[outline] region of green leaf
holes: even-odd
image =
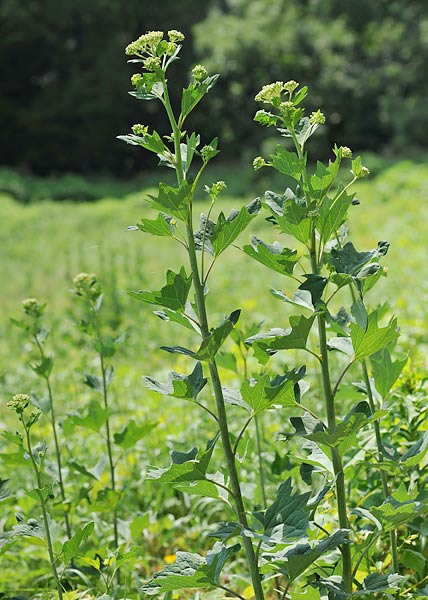
[[[328,166],[326,166],[318,160],[315,174],[310,177],[310,182],[309,189],[312,197],[318,204],[329,190],[337,175],[340,164],[340,160],[337,158],[332,162],[330,162]]]
[[[415,519],[427,509],[423,503],[411,500],[399,502],[392,497],[390,497],[378,507],[372,506],[370,507],[370,511],[382,524],[384,532],[392,530]]]
[[[148,388],[161,394],[189,400],[196,400],[200,392],[205,386],[207,382],[207,379],[203,377],[203,371],[201,363],[197,362],[194,369],[190,375],[184,375],[171,371],[168,376],[168,383],[162,384],[150,377],[144,377],[144,380]]]
[[[64,432],[66,435],[72,432],[73,428],[77,426],[90,429],[93,431],[98,432],[108,419],[108,410],[103,407],[96,401],[92,400],[87,407],[84,415],[77,413],[69,415],[64,422]]]
[[[70,460],[66,463],[71,469],[76,471],[90,478],[100,481],[102,475],[104,471],[106,463],[106,457],[102,456],[98,462],[94,466],[90,468],[74,460]]]
[[[427,453],[428,445],[428,432],[425,431],[422,435],[420,439],[407,450],[400,459],[400,463],[405,469],[409,469],[417,466]]]
[[[232,211],[228,217],[226,218],[223,212],[220,213],[217,222],[214,226],[211,236],[211,240],[215,255],[218,256],[228,247],[233,243],[238,236],[249,224],[257,215],[260,212],[261,206],[260,198],[257,198],[246,206],[242,207],[240,211]]]
[[[425,566],[427,562],[423,554],[414,550],[407,548],[401,554],[400,558],[403,565],[407,568],[417,572],[420,578],[423,578],[424,574]]]
[[[178,188],[175,188],[163,183],[159,183],[159,190],[158,197],[149,195],[149,202],[152,207],[160,211],[173,216],[183,222],[187,222],[188,216],[188,207],[191,194],[191,186],[187,182]]]
[[[397,330],[397,321],[395,318],[391,319],[386,327],[380,328],[378,325],[378,309],[368,315],[367,329],[364,329],[356,323],[351,323],[350,328],[350,332],[355,355],[353,360],[361,360],[378,352],[396,340],[399,334]]]
[[[141,136],[132,134],[117,136],[117,138],[131,145],[135,145],[143,147],[143,148],[156,154],[162,154],[165,150],[165,146],[162,139],[159,134],[155,131],[151,134],[147,133]]]
[[[54,361],[52,356],[42,356],[39,363],[31,365],[32,370],[38,375],[43,378],[48,379],[51,373],[53,367]]]
[[[337,273],[343,273],[358,276],[363,266],[373,259],[384,255],[387,253],[389,246],[389,242],[380,241],[376,249],[365,252],[357,252],[352,242],[348,242],[340,249],[332,248],[328,262],[333,266]],[[368,275],[363,272],[362,276],[364,277]]]
[[[217,328],[212,329],[209,335],[202,342],[197,352],[178,346],[168,347],[170,346],[162,346],[161,349],[171,353],[175,353],[187,355],[201,361],[210,361],[214,360],[216,354],[238,321],[241,310],[234,310],[229,316],[224,319]]]
[[[387,593],[392,593],[398,590],[402,589],[402,585],[406,578],[397,574],[388,574],[372,573],[365,578],[360,589],[352,594],[352,596],[365,596],[380,592]]]
[[[187,314],[189,307],[189,303],[186,303],[186,314],[179,312],[166,308],[160,311],[153,311],[153,313],[162,320],[166,322],[173,322],[178,324],[192,331],[197,331],[200,335],[200,327],[191,316]],[[195,316],[196,320],[198,318]]]
[[[262,109],[257,111],[256,115],[254,117],[254,121],[260,123],[261,125],[268,126],[274,126],[278,123],[279,116],[265,110]]]
[[[322,555],[335,549],[341,545],[349,542],[348,536],[350,530],[339,529],[330,536],[320,541],[317,541],[311,545],[308,543],[298,543],[290,549],[276,553],[272,562],[266,565],[266,571],[272,563],[280,572],[292,581],[302,573]]]
[[[331,235],[335,233],[346,219],[347,212],[351,204],[354,197],[354,194],[349,195],[343,192],[343,184],[341,184],[336,195],[332,198],[325,198],[319,208],[318,229],[321,241],[324,245],[328,241]]]
[[[149,219],[143,219],[138,223],[136,227],[140,230],[144,232],[149,233],[153,235],[160,236],[172,237],[174,235],[176,227],[173,219],[168,215],[164,213],[160,212],[157,218],[153,220]]]
[[[165,286],[159,291],[150,292],[141,290],[137,292],[127,292],[132,297],[140,301],[156,305],[160,305],[168,309],[184,312],[187,299],[192,283],[192,276],[187,276],[184,267],[181,268],[178,274],[170,270],[167,271],[166,278],[167,282]]]
[[[283,275],[292,276],[295,266],[299,259],[297,255],[297,251],[284,248],[277,242],[271,245],[264,242],[260,239],[254,236],[251,236],[252,245],[247,245],[243,247],[244,252],[248,255],[269,268]]]
[[[298,181],[301,179],[306,162],[305,158],[299,158],[295,152],[290,152],[280,145],[278,144],[276,154],[271,154],[270,156],[273,167],[280,172],[293,178]]]
[[[320,275],[316,274],[305,274],[304,277],[306,280],[299,286],[298,290],[305,290],[310,292],[313,307],[314,306],[315,308],[321,299],[324,290],[328,282],[328,279]]]
[[[176,562],[171,565],[166,565],[162,571],[155,573],[153,579],[143,586],[141,590],[144,594],[152,595],[164,592],[170,592],[183,589],[194,588],[204,588],[218,585],[222,569],[229,558],[240,550],[239,544],[229,547],[216,543],[213,549],[207,553],[206,558],[198,555],[185,552],[178,551],[176,555]]]
[[[195,107],[203,97],[213,86],[216,82],[219,76],[217,73],[216,75],[210,76],[201,82],[193,82],[186,88],[182,91],[181,110],[181,117],[183,121]]]
[[[280,541],[292,540],[306,535],[306,531],[309,525],[309,511],[307,508],[307,503],[310,496],[310,491],[303,494],[293,493],[291,479],[287,479],[278,489],[277,496],[273,504],[264,511],[255,512],[254,516],[263,525],[265,534]]]
[[[284,292],[278,290],[272,289],[270,291],[273,296],[285,302],[290,303],[297,306],[307,308],[314,312],[315,309],[312,303],[311,293],[307,290],[300,290],[296,291],[291,298],[287,296]]]
[[[314,314],[307,318],[302,315],[290,317],[290,323],[291,327],[285,330],[277,328],[273,329],[266,333],[257,334],[247,339],[246,343],[252,345],[257,359],[263,364],[267,362],[269,358],[279,350],[294,349],[305,349],[308,336],[314,321]]]
[[[158,422],[156,421],[146,421],[139,425],[138,426],[132,418],[127,425],[121,431],[114,434],[114,443],[125,450],[136,445],[134,444],[147,435],[157,426]]]
[[[384,348],[377,353],[371,356],[370,360],[372,367],[372,371],[376,389],[384,400],[385,399],[398,378],[403,368],[407,362],[407,358],[393,362],[392,362],[390,353],[388,349]]]
[[[85,373],[85,379],[83,382],[84,384],[102,394],[104,393],[104,387],[103,378],[99,376],[87,373]],[[114,371],[113,367],[105,369],[105,384],[107,388],[112,380],[114,375]],[[96,349],[101,350],[99,347]],[[105,357],[105,354],[102,355]]]
[[[65,565],[67,565],[72,559],[78,555],[78,549],[81,544],[90,536],[94,529],[94,522],[90,521],[83,526],[78,528],[74,535],[69,540],[65,541],[62,547],[63,559]]]

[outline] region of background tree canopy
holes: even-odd
[[[206,0],[161,1],[157,3],[129,0],[125,3],[112,0],[36,0],[23,3],[18,0],[3,0],[0,9],[0,65],[3,91],[0,100],[0,124],[5,142],[0,149],[0,163],[21,167],[43,174],[55,171],[93,172],[108,171],[124,175],[152,165],[142,153],[135,152],[130,158],[128,149],[114,139],[116,135],[128,132],[133,123],[142,121],[162,130],[159,113],[151,103],[140,104],[126,94],[133,69],[125,63],[124,46],[148,29],[181,29],[187,37],[177,80],[197,62],[202,62],[212,71],[221,72],[221,78],[205,109],[212,115],[213,131],[203,130],[207,138],[221,130],[222,157],[239,157],[244,147],[251,157],[267,134],[250,122],[257,107],[252,99],[262,85],[271,81],[293,79],[310,86],[315,109],[321,106],[327,117],[326,134],[317,140],[321,150],[344,141],[355,149],[375,149],[401,153],[424,146],[428,122],[426,65],[428,61],[428,19],[425,0],[347,0]]]

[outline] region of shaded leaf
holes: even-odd
[[[264,265],[273,270],[287,276],[292,276],[295,266],[299,259],[297,255],[297,251],[284,248],[277,242],[271,245],[264,242],[260,239],[254,236],[251,236],[252,245],[245,245],[243,249],[245,253]]]
[[[90,521],[83,526],[78,528],[74,534],[69,540],[65,541],[62,547],[63,559],[65,565],[67,565],[73,558],[77,556],[79,546],[90,536],[94,529],[94,522]]]
[[[127,425],[121,431],[114,434],[114,443],[126,450],[127,449],[134,446],[134,444],[147,435],[157,426],[158,422],[156,421],[146,421],[139,425],[138,426],[132,418]]]

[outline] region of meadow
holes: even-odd
[[[159,321],[149,307],[130,298],[128,290],[161,289],[166,268],[178,269],[184,259],[170,239],[154,245],[143,233],[126,229],[144,217],[154,217],[144,198],[154,190],[142,181],[141,190],[88,202],[44,200],[22,205],[6,192],[0,196],[0,230],[2,298],[0,320],[0,394],[2,405],[0,432],[14,427],[13,419],[5,407],[6,400],[18,393],[43,395],[43,383],[31,372],[32,349],[25,334],[9,320],[21,318],[21,299],[34,297],[48,304],[43,318],[51,331],[46,345],[56,358],[52,378],[58,416],[66,431],[64,451],[67,478],[72,481],[82,464],[97,466],[101,441],[96,433],[76,427],[66,416],[90,402],[93,392],[82,384],[84,370],[97,367],[97,356],[76,326],[81,311],[70,291],[73,277],[80,272],[96,273],[105,290],[104,327],[114,335],[127,334],[114,359],[116,373],[112,389],[111,417],[116,432],[131,418],[142,423],[156,423],[156,427],[121,458],[117,476],[124,486],[124,508],[120,517],[120,533],[143,550],[125,557],[135,574],[129,576],[129,598],[141,598],[131,591],[138,573],[142,579],[167,561],[172,562],[178,549],[188,549],[209,526],[209,521],[218,508],[205,499],[196,499],[144,479],[150,465],[167,465],[170,448],[188,449],[215,434],[210,423],[198,417],[194,406],[185,407],[176,399],[161,400],[143,385],[142,376],[148,374],[163,382],[169,371],[185,368],[187,358],[175,355],[166,357],[159,347],[171,341],[171,327]],[[390,272],[370,293],[369,301],[373,306],[388,301],[402,329],[395,353],[411,357],[400,384],[414,391],[427,379],[428,303],[426,224],[428,220],[428,166],[410,161],[400,161],[382,168],[371,179],[357,182],[355,187],[360,204],[353,208],[351,236],[358,250],[374,249],[379,240],[391,240],[391,247],[383,262]],[[250,330],[253,323],[263,322],[266,329],[287,318],[287,310],[269,292],[270,288],[285,289],[280,275],[255,267],[247,269],[248,257],[239,249],[253,233],[268,239],[274,234],[261,217],[237,241],[238,248],[228,248],[221,268],[214,272],[210,282],[211,314],[219,317],[238,307],[243,309],[239,329]],[[20,552],[3,554],[0,572],[0,597],[49,598],[45,561],[38,558],[40,543],[24,536],[18,543]],[[95,476],[84,472],[79,489],[73,490],[75,507],[72,521],[79,522],[89,514],[96,522],[98,549],[88,550],[87,561],[73,577],[89,594],[95,554],[107,561],[109,534],[104,518],[109,502],[97,495],[107,475],[101,466]],[[0,441],[0,480],[10,479],[10,493],[2,499],[1,529],[8,531],[14,523],[16,512],[27,517],[34,511],[34,499],[24,494],[19,462],[7,441]],[[267,418],[263,435],[268,441],[264,457],[274,481],[281,473],[278,463],[287,459],[272,447],[283,425]],[[241,207],[263,189],[264,180],[253,178],[255,194],[227,195],[218,202],[217,211]],[[236,386],[236,374],[228,367],[229,353],[237,351],[230,340],[220,364],[227,385]],[[230,173],[229,191],[239,189],[237,173]],[[186,347],[186,332],[177,328],[177,343]],[[201,198],[196,209],[206,213],[209,203]],[[244,476],[248,488],[255,487],[251,471]],[[40,435],[49,436],[47,424],[40,424]],[[243,356],[237,356],[238,367],[243,367]],[[202,597],[221,598],[217,592]],[[68,600],[86,597],[81,592]]]

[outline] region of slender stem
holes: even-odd
[[[32,448],[30,433],[30,428],[25,423],[23,418],[21,416],[21,421],[24,427],[26,436],[28,454],[30,458],[36,478],[37,484],[37,492],[40,500],[45,530],[51,569],[54,577],[58,593],[59,600],[63,600],[63,596],[62,594],[63,590],[59,578],[55,563],[52,540],[50,532],[49,518],[47,513],[45,500],[43,496],[43,484],[40,467],[35,460]]]
[[[67,505],[66,504],[65,488],[63,480],[61,454],[57,430],[55,410],[52,390],[49,376],[44,377],[47,386],[51,420],[53,433],[57,466],[61,499],[64,505],[64,515],[67,537],[70,539],[72,535]],[[34,339],[42,360],[46,357],[42,346],[36,335],[34,335]]]
[[[257,415],[255,415],[254,420],[255,424],[256,438],[256,443],[258,459],[259,467],[259,476],[264,508],[267,509],[267,501],[264,471],[262,456],[261,437],[261,423],[260,423]]]
[[[96,335],[100,348],[99,354],[102,379],[102,392],[104,407],[107,412],[107,417],[105,425],[106,433],[106,442],[109,465],[111,488],[114,493],[116,491],[115,470],[112,448],[112,440],[110,426],[108,396],[108,388],[106,371],[106,367],[102,350],[103,346],[103,342],[99,326],[97,314],[93,301],[90,298],[90,303],[92,311]],[[119,545],[118,526],[117,511],[116,507],[113,511],[113,529],[115,546],[117,549]],[[118,571],[118,578],[119,576],[119,569]]]
[[[363,559],[367,554],[370,548],[377,539],[379,538],[380,532],[376,531],[374,531],[370,540],[359,557],[354,567],[352,575],[353,577],[354,578]]]
[[[353,363],[351,360],[343,370],[340,375],[333,389],[333,397],[335,397],[338,390],[339,386],[345,375]]]
[[[235,443],[233,447],[233,453],[235,457],[236,455],[239,443],[241,440],[244,433],[255,416],[255,414],[252,414],[252,415],[248,417],[237,437]]]

